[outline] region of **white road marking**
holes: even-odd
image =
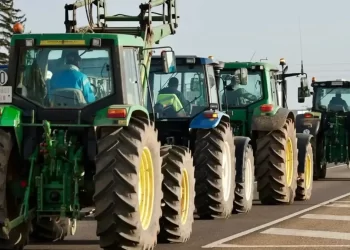
[[[350,208],[350,204],[328,204],[330,205],[326,205],[326,207],[331,207],[346,208]]]
[[[350,203],[350,201],[336,201],[333,203]]]
[[[350,246],[350,245],[245,245],[223,244],[218,247],[223,248],[349,248]]]
[[[333,167],[329,167],[326,169],[332,169],[342,167],[348,166],[345,164],[339,164],[341,165],[331,166]]]
[[[350,221],[350,216],[331,215],[324,214],[306,214],[298,218],[308,219],[325,220],[345,221]]]
[[[346,197],[350,196],[350,192],[343,195],[334,198],[323,202],[305,209],[299,211],[284,217],[278,219],[267,223],[247,230],[230,236],[219,240],[208,244],[204,246],[201,247],[203,248],[214,248],[224,243],[243,236],[247,235],[266,228],[274,225],[300,215],[315,209],[326,205],[330,203]]]
[[[270,228],[260,233],[265,234],[269,234],[287,236],[292,236],[309,237],[318,238],[329,239],[346,240],[350,240],[350,233],[338,232],[327,231],[315,230],[304,230],[296,229],[276,228]]]

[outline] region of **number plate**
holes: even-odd
[[[11,103],[12,101],[12,86],[0,86],[0,103]]]

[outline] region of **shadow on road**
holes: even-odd
[[[350,178],[327,178],[325,179],[321,179],[314,182],[317,182],[332,181],[350,181]]]
[[[97,240],[65,240],[63,241],[59,241],[52,243],[55,245],[99,245],[99,241]],[[47,243],[40,243],[32,242],[28,245],[47,245]]]

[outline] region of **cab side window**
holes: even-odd
[[[138,57],[138,49],[125,47],[123,50],[123,57],[125,64],[124,71],[124,75],[126,91],[127,99],[126,103],[129,104],[141,104],[140,100],[141,95],[140,91],[141,89],[141,85],[139,68]]]

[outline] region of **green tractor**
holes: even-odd
[[[294,113],[287,108],[287,83],[286,78],[294,76],[307,75],[303,73],[287,73],[288,67],[283,59],[281,59],[282,72],[277,67],[268,63],[258,62],[226,62],[224,68],[221,72],[220,89],[223,108],[230,116],[232,126],[234,130],[235,137],[241,136],[249,139],[249,145],[243,145],[250,156],[242,159],[242,165],[248,165],[254,162],[255,168],[255,178],[261,204],[292,204],[295,199],[302,200],[310,199],[312,191],[313,155],[311,144],[312,136],[301,133],[296,133]],[[241,203],[244,207],[243,212],[249,211],[252,205],[252,199],[248,200],[244,195],[246,193],[245,176],[249,175],[248,167],[243,167],[241,174],[236,176],[242,199]],[[307,82],[307,76],[301,77],[301,83]],[[242,77],[242,69],[247,69],[247,74]],[[250,153],[251,147],[254,153],[254,159]]]
[[[348,129],[350,125],[349,107],[347,102],[350,101],[350,82],[342,79],[331,81],[317,81],[313,77],[312,82],[313,93],[312,106],[310,111],[297,115],[296,120],[297,133],[311,134],[314,138],[313,142],[314,158],[314,180],[326,178],[327,170],[327,163],[333,163],[337,165],[339,163],[346,164],[349,168],[349,133]],[[299,102],[305,101],[305,91],[299,90]]]
[[[157,244],[157,236],[160,230],[172,230],[160,224],[164,183],[171,188],[177,177],[165,177],[163,182],[161,147],[155,127],[151,121],[146,106],[148,76],[153,46],[166,36],[174,34],[177,27],[176,0],[159,0],[141,4],[139,16],[106,16],[105,1],[95,0],[66,5],[66,34],[16,34],[12,37],[8,75],[9,81],[0,87],[0,170],[0,249],[20,250],[31,240],[50,242],[63,239],[67,235],[73,235],[77,229],[77,220],[93,212],[97,223],[97,235],[100,239],[100,246],[104,249],[151,249]],[[97,23],[93,25],[91,14],[89,26],[85,29],[77,29],[76,10],[84,6],[90,14],[93,7],[98,9]],[[176,71],[174,51],[165,51],[162,55],[164,73]],[[140,27],[117,27],[107,26],[107,21],[139,21]],[[153,7],[163,6],[163,14],[153,16]],[[80,211],[88,207],[96,207],[85,214]],[[179,191],[175,196],[181,201],[181,195]],[[162,23],[156,27],[156,22]]]

